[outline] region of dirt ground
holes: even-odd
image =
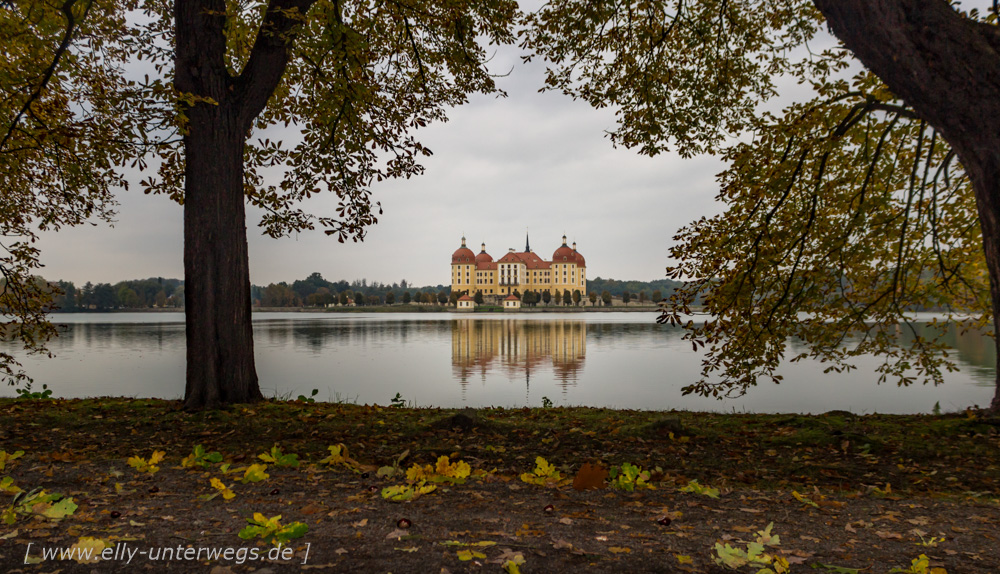
[[[26,493],[0,492],[0,507],[13,509],[38,488],[72,498],[77,508],[60,520],[45,516],[47,505],[20,506],[9,525],[0,521],[0,572],[51,573],[149,571],[194,572],[459,572],[758,572],[764,565],[729,568],[716,564],[720,546],[747,550],[773,522],[765,551],[776,570],[786,561],[791,572],[901,572],[1000,573],[1000,496],[997,491],[999,438],[993,425],[970,413],[941,417],[872,418],[833,414],[817,417],[758,416],[736,420],[694,413],[640,413],[589,409],[483,410],[475,428],[463,428],[452,411],[329,405],[273,404],[214,414],[186,414],[165,401],[0,401],[0,452],[24,454],[0,467],[0,479]],[[456,484],[435,481],[436,490],[406,502],[383,499],[383,488],[408,483],[402,472],[413,464],[432,465],[442,456],[468,463],[473,473]],[[576,491],[571,482],[583,463],[601,461],[609,468],[629,461],[648,470],[651,489],[618,490],[601,480],[599,489]],[[257,513],[307,525],[305,534],[279,547],[237,535]],[[82,542],[108,549],[109,560],[88,564],[56,559],[38,561],[44,549],[67,548]],[[239,483],[247,468],[276,444],[301,459],[298,468],[269,464],[261,482]],[[533,473],[538,455],[553,463],[562,477],[546,486],[524,482],[520,475]],[[181,461],[203,442],[207,451],[219,450],[226,461],[184,468]],[[155,449],[167,453],[155,472],[143,472],[127,463],[132,455],[147,459]],[[376,468],[393,463],[403,451],[410,451],[395,477],[378,477]],[[345,461],[322,463],[336,443],[349,446]],[[684,490],[693,480],[718,489],[718,498]],[[231,500],[211,496],[215,477],[236,494]],[[852,444],[860,435],[870,441],[852,449]],[[209,551],[231,553],[209,558]]]

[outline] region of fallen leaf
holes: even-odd
[[[77,553],[76,562],[83,564],[93,564],[101,561],[101,554],[108,545],[101,539],[90,537],[80,537],[78,542],[71,546],[70,550],[76,549]]]
[[[608,471],[599,462],[592,465],[589,463],[584,463],[576,475],[573,482],[573,488],[578,491],[593,489],[604,489],[606,486],[606,480],[608,476]]]
[[[485,559],[486,555],[480,552],[472,550],[461,550],[456,553],[459,560],[464,561],[470,561],[474,559],[474,558]]]

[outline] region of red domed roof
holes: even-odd
[[[575,242],[574,244],[574,249],[566,245],[565,236],[563,238],[563,244],[553,253],[552,262],[555,263],[574,263],[578,266],[582,267],[586,266],[584,257],[579,252],[575,250]]]
[[[574,252],[571,248],[564,244],[553,253],[552,260],[555,263],[571,261],[575,262],[575,256]]]
[[[493,258],[484,250],[479,253],[475,258],[476,263],[486,263],[493,262]]]
[[[465,237],[463,235],[462,240],[461,247],[452,254],[452,264],[461,263],[471,263],[475,261],[475,255],[472,251],[466,247]]]
[[[469,248],[463,247],[455,251],[452,256],[452,263],[471,263],[475,261],[475,255]]]

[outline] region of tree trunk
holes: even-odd
[[[995,338],[1000,362],[1000,30],[995,26],[969,20],[956,13],[945,0],[814,0],[833,32],[860,61],[930,124],[939,130],[956,152],[973,186],[982,231],[984,252],[990,279]],[[998,364],[995,393],[989,409],[1000,414],[1000,368]]]
[[[192,130],[185,140],[186,171],[185,175],[184,244],[187,354],[186,409],[215,408],[223,404],[253,402],[262,399],[254,364],[248,255],[243,184],[243,156],[244,134],[233,115],[226,110],[203,107],[192,114]]]
[[[185,408],[194,410],[261,400],[253,353],[248,251],[246,236],[243,157],[245,141],[257,116],[262,112],[286,70],[295,30],[315,0],[269,0],[249,57],[240,75],[231,75],[226,62],[227,0],[173,0],[176,34],[174,85],[183,95],[181,109],[188,118],[184,138],[185,153],[184,246],[187,354]]]

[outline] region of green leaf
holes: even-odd
[[[300,464],[297,454],[284,454],[280,448],[276,445],[271,448],[270,453],[263,453],[257,456],[263,461],[274,464],[275,466],[284,467],[292,467],[297,468]]]
[[[708,486],[700,485],[697,480],[691,480],[688,485],[679,489],[682,492],[687,492],[699,494],[715,499],[719,498],[719,490]]]
[[[280,529],[277,534],[277,540],[280,542],[285,543],[292,539],[302,538],[308,531],[308,525],[301,522],[293,522]]]
[[[255,513],[253,517],[247,519],[248,525],[239,532],[238,536],[243,539],[260,538],[266,542],[274,545],[286,543],[290,540],[304,536],[308,530],[308,526],[300,522],[295,522],[285,525],[280,524],[281,515],[268,518],[260,513]]]
[[[23,490],[15,485],[12,477],[6,476],[0,480],[0,492],[11,494],[17,494]]]
[[[414,485],[394,485],[382,489],[381,496],[385,499],[394,502],[400,502],[412,500],[424,494],[430,493],[436,489],[436,485],[427,485],[422,481]]]
[[[758,543],[768,546],[780,546],[780,537],[771,533],[774,524],[772,522],[762,531],[758,531]]]
[[[270,476],[266,471],[268,465],[258,464],[252,464],[246,469],[241,482],[245,483],[256,483],[265,480]]]
[[[58,520],[73,514],[78,507],[71,497],[69,498],[64,498],[60,500],[41,512],[42,515],[51,519]]]
[[[720,565],[725,566],[732,569],[736,569],[749,564],[746,552],[738,548],[734,548],[727,543],[724,546],[717,542],[714,547],[716,556],[714,558],[715,562]]]

